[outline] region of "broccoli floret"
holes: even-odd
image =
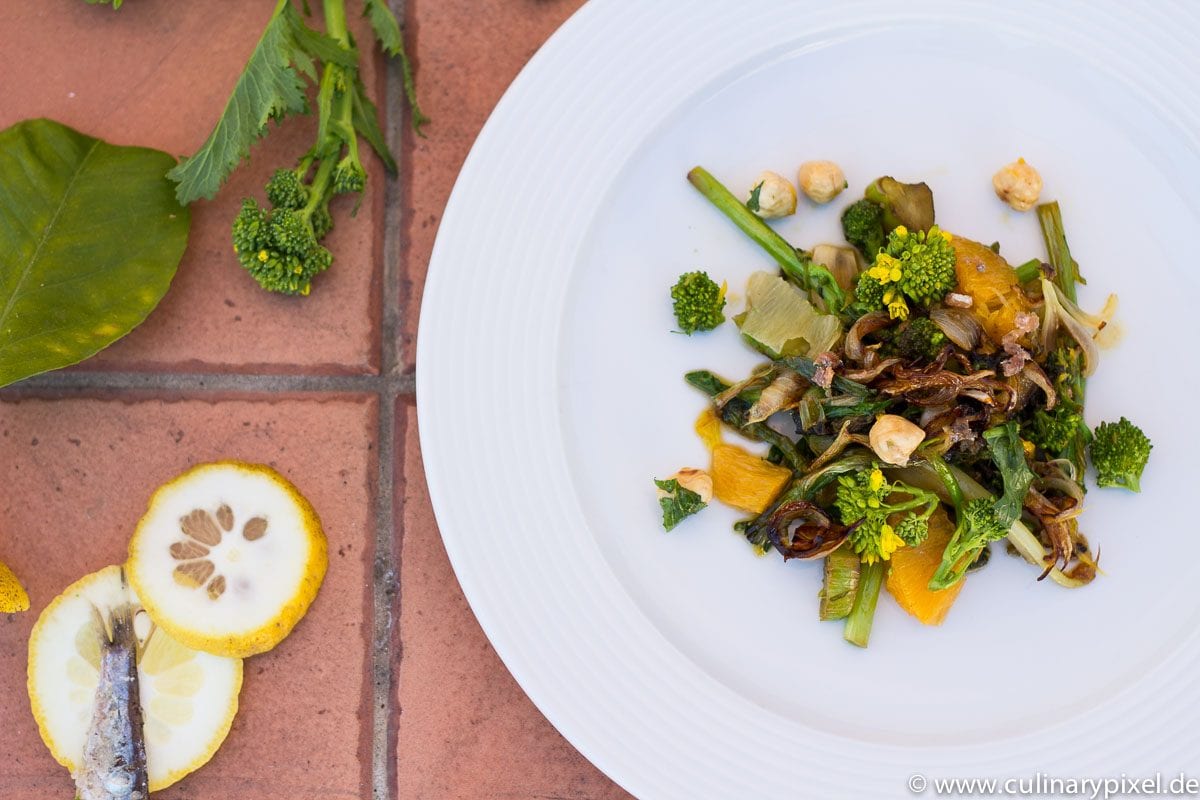
[[[959,510],[956,530],[943,552],[942,561],[929,583],[929,589],[936,591],[950,587],[959,581],[989,543],[1004,538],[1008,533],[1008,529],[998,517],[992,499],[980,498],[965,503]]]
[[[928,534],[928,519],[939,503],[935,494],[897,482],[888,482],[877,464],[854,474],[839,476],[834,505],[843,523],[854,526],[848,537],[849,542],[862,561],[867,564],[889,560],[892,554],[902,546],[920,544]],[[904,512],[909,512],[893,526],[888,519]]]
[[[895,527],[895,534],[908,546],[916,546],[924,542],[929,532],[929,525],[928,518],[914,514],[910,514],[901,520]]]
[[[301,178],[293,169],[280,169],[275,171],[266,186],[266,195],[269,202],[276,208],[299,209],[304,207],[308,199],[308,192]]]
[[[1123,487],[1135,492],[1140,492],[1140,477],[1146,465],[1153,446],[1141,429],[1122,416],[1117,423],[1102,422],[1094,431],[1090,447],[1092,461],[1097,471],[1097,484],[1102,487]]]
[[[1039,409],[1025,425],[1022,432],[1024,437],[1048,453],[1058,456],[1068,449],[1080,432],[1083,419],[1079,411],[1065,403],[1060,403],[1051,411]]]
[[[689,335],[697,331],[706,331],[714,329],[725,320],[723,309],[725,305],[725,287],[717,285],[705,272],[695,271],[682,275],[671,290],[674,312],[680,331]]]
[[[855,302],[852,310],[860,315],[885,308],[893,319],[906,319],[909,314],[909,308],[898,283],[902,274],[897,261],[881,251],[877,257],[875,266],[860,274],[855,290]]]
[[[897,337],[895,344],[898,351],[902,357],[911,360],[931,360],[937,357],[948,340],[944,332],[930,319],[926,317],[918,317],[910,320]]]
[[[898,264],[901,274],[899,285],[904,294],[918,304],[927,306],[940,300],[956,287],[955,252],[950,242],[950,235],[934,226],[927,231],[911,231],[900,225],[889,234],[885,253]]]
[[[868,263],[872,263],[885,242],[886,234],[883,221],[883,209],[879,204],[864,198],[848,206],[842,215],[841,219],[845,240],[859,249],[866,258]]]
[[[684,519],[702,510],[706,505],[699,493],[690,490],[680,485],[676,478],[665,480],[653,479],[660,492],[659,502],[662,512],[662,523],[665,531],[670,531]]]
[[[336,166],[333,178],[333,188],[336,193],[358,193],[364,190],[366,179],[365,170],[353,154],[348,154]]]
[[[268,211],[259,206],[255,200],[247,198],[233,225],[234,248],[241,264],[264,289],[288,295],[308,295],[312,278],[329,267],[332,260],[332,254],[318,243],[309,221],[302,211],[285,208],[276,208]]]

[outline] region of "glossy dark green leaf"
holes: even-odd
[[[145,319],[167,291],[186,246],[190,214],[175,201],[174,186],[164,175],[176,162],[169,154],[146,148],[113,146],[49,120],[27,120],[0,132],[0,387],[41,372],[80,362],[124,335]]]

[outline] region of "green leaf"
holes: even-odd
[[[989,448],[992,459],[1001,473],[1004,487],[1003,495],[995,504],[995,514],[1000,523],[1006,530],[1020,517],[1026,495],[1035,476],[1027,465],[1017,423],[1013,420],[1003,425],[992,428],[984,432],[983,436]]]
[[[383,133],[378,123],[378,111],[367,95],[360,77],[356,73],[354,83],[352,101],[352,123],[355,129],[372,147],[384,163],[389,172],[396,173],[396,163],[388,147]]]
[[[251,145],[265,133],[267,122],[307,110],[304,80],[298,67],[306,74],[311,74],[313,58],[352,67],[357,64],[357,51],[344,47],[334,40],[309,28],[288,0],[279,0],[274,13],[249,59],[218,122],[201,148],[170,171],[167,176],[177,183],[176,196],[182,204],[213,197],[229,174],[249,153]]]
[[[663,516],[663,526],[666,531],[670,531],[680,523],[683,519],[696,513],[706,507],[699,494],[681,486],[676,479],[660,480],[654,479],[655,485],[667,495],[658,498]]]
[[[751,211],[756,212],[760,211],[760,194],[763,187],[763,182],[759,182],[751,191],[745,206]]]
[[[175,162],[171,155],[151,149],[113,146],[47,119],[27,120],[0,132],[0,266],[0,387],[41,372],[80,362],[113,342],[141,323],[166,293],[186,246],[191,215],[177,203],[165,173]]]
[[[410,108],[411,124],[415,132],[423,137],[422,126],[429,122],[429,117],[422,112],[419,106],[411,64],[405,50],[401,30],[394,16],[388,8],[386,0],[364,0],[364,14],[368,19],[381,48],[390,56],[399,57],[405,94]],[[368,138],[366,133],[359,130]]]

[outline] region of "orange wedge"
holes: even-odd
[[[964,580],[945,590],[934,592],[927,585],[942,561],[942,554],[954,531],[954,527],[943,510],[939,507],[930,518],[929,535],[922,544],[914,547],[901,547],[892,554],[886,583],[886,587],[902,608],[926,625],[938,625],[942,623],[962,588]]]
[[[712,449],[712,469],[713,493],[716,498],[727,505],[752,513],[758,514],[767,509],[792,477],[791,470],[771,463],[734,445],[720,444]]]

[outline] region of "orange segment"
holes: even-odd
[[[714,496],[723,503],[748,512],[757,514],[767,509],[792,476],[791,470],[771,463],[734,445],[718,444],[713,448],[711,473]]]
[[[960,291],[971,296],[973,300],[971,311],[992,341],[1000,345],[1004,335],[1014,329],[1016,313],[1030,311],[1030,303],[1020,289],[1015,271],[1006,260],[981,243],[955,236],[951,241],[956,255],[955,269]]]
[[[708,449],[712,450],[722,442],[722,424],[712,408],[706,408],[697,419],[694,425],[694,429]]]
[[[902,547],[892,554],[887,578],[886,587],[902,608],[926,625],[940,625],[960,592],[965,581],[961,581],[947,589],[935,592],[928,588],[929,582],[941,562],[942,554],[954,531],[954,527],[943,510],[939,507],[930,518],[929,535],[922,544],[914,547]]]

